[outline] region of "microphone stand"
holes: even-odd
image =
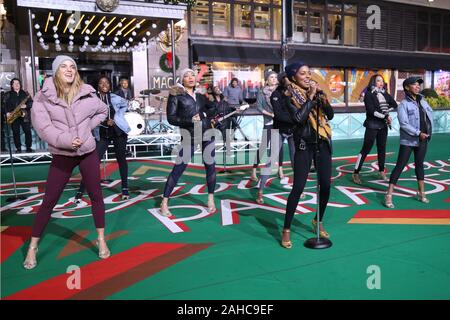
[[[305,247],[312,249],[323,249],[331,247],[333,243],[329,239],[320,237],[320,192],[319,173],[320,167],[319,160],[320,156],[319,143],[319,110],[322,103],[321,99],[317,96],[316,113],[316,135],[315,140],[316,144],[316,148],[314,156],[317,175],[316,184],[317,182],[317,197],[316,216],[317,228],[316,233],[317,237],[308,239],[304,243]]]
[[[226,161],[226,153],[230,152],[229,151],[228,149],[227,138],[227,130],[225,127],[225,136],[223,137],[224,139],[225,152],[222,152],[223,158],[223,168],[220,172],[219,170],[219,174],[224,174],[231,173],[231,171],[229,170],[227,170]],[[225,111],[225,104],[222,102],[225,100],[221,100],[222,104],[222,116],[224,117],[226,116]],[[231,120],[230,122],[230,127],[231,125]],[[231,147],[231,142],[230,145]],[[223,126],[223,123],[222,124]]]
[[[26,197],[17,194],[17,189],[15,176],[14,163],[12,155],[10,125],[8,125],[6,119],[6,115],[5,117],[5,122],[7,129],[7,134],[8,144],[10,159],[11,168],[13,183],[14,192],[14,196],[7,198],[6,201],[8,203],[26,199]]]

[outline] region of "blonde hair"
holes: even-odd
[[[74,80],[70,86],[68,91],[66,91],[65,87],[64,82],[60,74],[60,69],[59,67],[56,73],[53,78],[53,79],[57,93],[58,98],[59,98],[65,101],[69,106],[72,104],[73,100],[75,97],[79,92],[81,87],[84,83],[81,78],[77,70],[76,69]]]

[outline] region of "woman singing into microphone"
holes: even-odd
[[[287,100],[286,107],[289,111],[293,120],[296,124],[294,131],[294,138],[296,149],[294,159],[294,176],[293,187],[288,199],[281,244],[285,248],[289,249],[293,247],[290,238],[290,228],[298,202],[305,186],[308,174],[310,170],[311,162],[314,158],[317,148],[319,152],[319,165],[315,164],[319,180],[320,188],[320,200],[318,209],[320,217],[320,236],[328,238],[329,234],[325,230],[322,224],[323,217],[328,201],[330,193],[331,173],[331,129],[328,123],[334,116],[334,112],[327,99],[325,93],[318,94],[318,88],[316,84],[311,82],[311,72],[308,66],[302,62],[298,62],[286,66],[285,71],[291,83],[289,87],[290,99]],[[312,223],[315,231],[318,222],[313,218]],[[317,130],[319,135],[319,139],[316,143],[317,134]],[[318,108],[319,115],[316,114]],[[318,117],[319,122],[315,121]]]
[[[367,92],[364,97],[364,102],[366,110],[366,119],[363,125],[366,127],[363,146],[359,154],[352,177],[354,183],[361,184],[359,173],[366,157],[372,148],[375,138],[377,142],[378,166],[381,178],[386,181],[385,162],[386,148],[386,144],[388,132],[388,126],[390,126],[392,121],[389,112],[397,108],[397,104],[393,97],[389,95],[385,89],[385,83],[383,77],[378,74],[371,77],[367,90]]]
[[[194,152],[197,140],[202,146],[203,159],[206,172],[206,179],[208,190],[208,212],[212,213],[216,211],[214,200],[214,194],[216,183],[214,137],[203,140],[203,133],[207,130],[212,128],[210,118],[216,114],[216,107],[214,103],[209,101],[204,95],[195,92],[196,80],[196,73],[191,69],[183,69],[179,75],[183,85],[176,85],[171,88],[167,106],[167,118],[169,123],[187,131],[191,137],[184,137],[182,131],[182,139],[190,139],[190,141],[182,141],[182,147],[175,162],[175,164],[167,179],[161,204],[160,211],[163,216],[172,216],[168,208],[168,201],[171,194],[179,179],[186,168]],[[198,132],[202,136],[193,136],[197,131],[195,127],[200,128]],[[205,149],[210,150],[211,154],[206,154]],[[189,153],[187,156],[183,153]]]

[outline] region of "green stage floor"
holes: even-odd
[[[248,181],[250,169],[236,167],[230,175],[218,175],[216,199],[217,212],[209,216],[204,206],[207,198],[205,187],[204,171],[201,166],[191,166],[180,180],[176,194],[170,202],[174,216],[171,220],[158,215],[160,196],[171,164],[163,161],[135,161],[129,163],[131,198],[128,202],[120,201],[120,180],[104,188],[108,241],[113,257],[99,261],[93,241],[96,237],[88,200],[77,207],[71,200],[79,177],[75,171],[71,184],[66,187],[39,247],[38,266],[29,272],[20,266],[25,255],[34,214],[41,203],[48,165],[18,166],[16,172],[20,193],[27,196],[27,200],[11,205],[4,201],[12,193],[10,168],[1,169],[1,227],[1,299],[450,299],[450,293],[450,161],[449,134],[436,134],[430,144],[426,160],[426,188],[431,204],[424,204],[413,198],[416,187],[413,165],[403,173],[394,197],[395,209],[387,209],[382,204],[385,183],[378,180],[375,167],[376,157],[369,157],[363,170],[363,186],[356,186],[351,181],[351,172],[363,140],[335,141],[334,146],[333,178],[330,204],[325,215],[325,226],[334,245],[327,250],[312,250],[304,247],[303,242],[314,235],[310,224],[315,209],[315,174],[311,174],[306,190],[307,198],[299,204],[292,228],[293,249],[287,250],[279,245],[285,204],[289,191],[288,179],[282,181],[274,176],[266,190],[264,206],[254,203],[256,193],[255,184]],[[387,169],[392,171],[398,150],[398,136],[388,141]],[[120,179],[117,166],[109,163],[108,172],[113,179]],[[293,172],[286,169],[288,177]]]

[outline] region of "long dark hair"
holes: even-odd
[[[384,78],[381,74],[374,74],[370,79],[367,89],[368,92],[372,92],[372,91],[376,86],[376,81],[377,77],[381,77],[383,80],[383,89],[386,90],[387,86],[386,82]]]
[[[231,86],[234,81],[236,81],[238,86],[239,84],[239,80],[235,77],[233,78],[232,78],[229,84]]]

